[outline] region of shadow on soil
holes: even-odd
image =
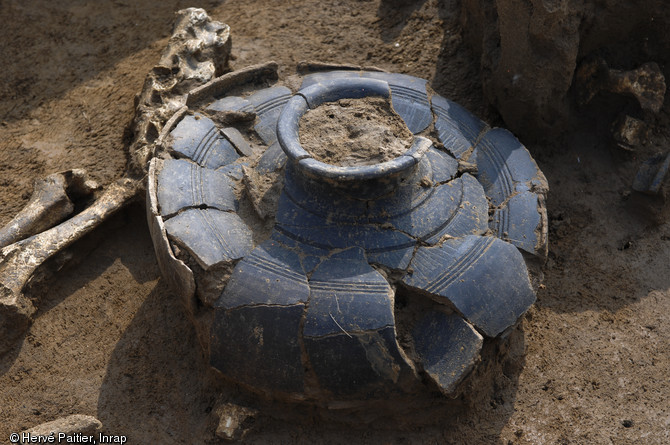
[[[438,0],[437,5],[437,11],[444,30],[436,65],[435,74],[430,85],[438,94],[455,101],[462,105],[480,117],[484,117],[484,113],[489,112],[484,105],[480,76],[477,68],[479,64],[475,56],[467,47],[462,40],[460,13],[460,8],[458,0]],[[409,2],[398,0],[384,0],[380,3],[377,14],[382,25],[382,38],[385,43],[394,42],[406,26],[411,26],[409,20],[413,13],[420,10],[427,0],[417,0]],[[494,113],[490,113],[489,119],[499,117]]]
[[[147,297],[117,344],[110,358],[100,391],[98,402],[98,416],[108,432],[118,434],[127,434],[130,443],[162,443],[167,444],[202,443],[206,435],[211,409],[217,394],[210,389],[208,376],[193,329],[176,297],[168,289],[164,280],[159,280],[158,284]]]
[[[407,19],[411,16],[413,12],[419,10],[427,0],[404,1],[406,0],[381,0],[378,10],[377,15],[381,20],[381,24],[383,29],[381,37],[385,43],[393,42],[407,24]]]
[[[32,109],[51,99],[58,97],[67,91],[103,71],[111,68],[114,63],[151,45],[155,40],[169,36],[176,11],[193,5],[189,2],[174,0],[159,2],[143,0],[138,2],[124,1],[103,2],[72,0],[53,2],[46,0],[20,2],[11,0],[3,3],[0,19],[3,25],[0,29],[0,41],[4,42],[0,50],[0,60],[8,61],[2,73],[7,85],[16,86],[9,92],[0,85],[0,92],[13,100],[0,102],[0,121],[9,121],[23,117]],[[222,2],[213,0],[201,2],[198,7],[209,8]],[[25,27],[27,21],[41,23],[37,26]],[[127,17],[135,17],[132,22],[126,21]]]
[[[670,276],[667,272],[668,250],[670,246],[670,220],[666,217],[668,204],[632,191],[631,186],[639,164],[657,149],[651,143],[633,154],[622,150],[611,140],[606,119],[594,119],[582,112],[570,133],[553,142],[528,147],[549,181],[550,189],[548,200],[549,236],[549,259],[545,268],[545,291],[540,292],[537,304],[561,312],[576,312],[591,310],[614,312],[644,298],[653,290],[666,290],[670,288]],[[667,140],[662,138],[654,142],[667,145]]]
[[[38,283],[24,292],[36,304],[37,310],[35,320],[45,315],[78,290],[84,288],[103,274],[116,260],[120,260],[138,283],[144,283],[156,278],[157,268],[141,267],[147,260],[146,253],[153,255],[153,250],[148,241],[144,210],[140,204],[133,204],[112,217],[95,230],[55,257],[44,263],[37,273]],[[31,336],[30,327],[18,337],[13,348],[0,357],[0,375],[4,374],[12,365],[20,353],[25,339]],[[144,249],[145,255],[137,255],[143,245],[151,251]],[[137,247],[137,251],[128,250],[128,245]],[[121,239],[125,242],[115,241]]]
[[[397,443],[423,443],[429,438],[436,443],[462,443],[476,435],[479,443],[496,443],[514,409],[519,375],[525,363],[522,352],[525,347],[523,330],[514,331],[509,359],[503,363],[483,363],[465,395],[453,402],[437,394],[421,394],[400,409],[408,414],[403,417],[383,417],[383,413],[396,409],[391,401],[349,417],[323,409],[263,400],[244,392],[233,384],[214,380],[207,368],[191,325],[187,319],[177,298],[168,291],[165,281],[161,279],[139,310],[112,353],[101,388],[98,403],[98,416],[109,433],[124,432],[131,443],[218,443],[214,433],[217,423],[211,411],[222,401],[258,409],[258,416],[244,443],[263,444],[272,443],[319,444],[342,443],[380,444]]]

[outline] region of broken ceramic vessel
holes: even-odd
[[[506,130],[492,129],[462,107],[427,90],[425,79],[383,72],[342,70],[313,73],[285,84],[300,85],[295,92],[281,84],[269,88],[239,87],[237,95],[214,93],[203,103],[179,114],[160,138],[172,158],[152,161],[148,189],[150,227],[163,274],[185,300],[211,365],[226,377],[268,396],[311,401],[382,399],[428,382],[450,396],[478,363],[483,342],[507,334],[536,299],[525,262],[546,258],[546,180],[525,148]],[[302,115],[324,103],[372,96],[387,98],[415,137],[405,154],[376,165],[341,167],[317,161],[300,145],[299,122]],[[277,194],[270,211],[259,211],[260,202],[274,199],[252,190],[259,177],[271,182]],[[251,112],[254,125],[216,124],[222,113],[238,113],[246,123]]]

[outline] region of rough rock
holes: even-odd
[[[486,97],[500,112],[508,126],[515,132],[529,132],[534,126],[545,127],[551,126],[556,118],[563,114],[566,106],[565,94],[569,89],[575,68],[579,45],[579,29],[583,14],[583,5],[573,5],[579,2],[533,0],[529,2],[520,0],[500,0],[493,2],[482,0],[465,0],[463,6],[464,26],[471,41],[481,56],[483,86]],[[477,37],[482,29],[487,29],[483,37]],[[480,42],[472,42],[479,38]]]
[[[215,433],[218,438],[229,441],[242,440],[247,433],[254,422],[257,411],[249,408],[229,403],[225,403],[215,408],[214,413],[218,420],[218,424]]]
[[[648,136],[648,127],[645,121],[623,114],[612,124],[612,132],[614,139],[621,148],[631,151],[647,142]]]
[[[49,436],[52,432],[56,434],[61,433],[71,436],[76,434],[80,434],[85,436],[94,435],[101,431],[102,427],[102,423],[94,417],[86,415],[70,415],[70,416],[62,418],[36,426],[26,431],[32,436]],[[32,443],[27,441],[23,441],[19,443]]]

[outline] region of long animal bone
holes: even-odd
[[[93,181],[89,180],[84,170],[74,169],[49,175],[45,178],[35,181],[34,191],[30,201],[6,226],[0,229],[0,249],[29,236],[46,230],[68,217],[74,211],[74,205],[72,201],[81,196],[87,196],[100,187]]]
[[[8,349],[30,324],[32,317],[37,309],[34,303],[24,295],[23,290],[30,281],[37,268],[47,260],[99,226],[105,219],[124,206],[137,194],[140,183],[131,179],[123,179],[109,186],[102,195],[93,205],[70,219],[48,230],[26,239],[10,245],[0,250],[0,352]]]
[[[154,144],[168,118],[186,103],[187,92],[198,85],[206,83],[226,70],[231,45],[229,26],[211,20],[203,9],[190,8],[177,12],[172,35],[158,65],[149,73],[136,103],[136,111],[134,123],[135,136],[129,148],[131,156],[125,177],[108,186],[91,206],[72,218],[48,230],[21,241],[15,241],[56,223],[72,211],[65,201],[52,192],[50,200],[38,206],[31,201],[27,210],[21,212],[5,230],[5,243],[13,242],[0,250],[0,354],[6,352],[30,325],[38,303],[25,296],[24,291],[44,262],[99,226],[103,221],[137,197],[144,188],[143,179],[146,174],[148,162],[155,152]],[[54,218],[44,215],[58,208]]]
[[[605,60],[601,58],[596,58],[583,63],[576,72],[575,77],[578,100],[581,106],[587,104],[601,91],[605,91],[635,97],[642,109],[655,113],[659,112],[663,104],[666,88],[664,76],[659,66],[654,62],[645,63],[636,69],[625,71],[609,68]]]

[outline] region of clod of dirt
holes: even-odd
[[[346,167],[372,165],[388,161],[400,156],[408,150],[413,140],[412,134],[402,119],[395,111],[387,99],[375,97],[367,97],[362,99],[342,99],[336,102],[329,102],[305,113],[300,122],[300,142],[303,147],[315,159],[324,163]]]
[[[253,169],[245,167],[243,169],[244,175],[243,180],[247,194],[256,212],[261,219],[266,219],[276,213],[279,199],[283,185],[283,178],[279,172],[271,172],[264,175],[260,175]]]

